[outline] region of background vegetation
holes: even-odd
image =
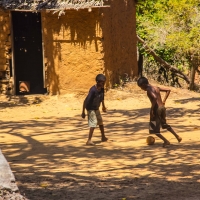
[[[139,52],[143,55],[144,60],[143,65],[143,72],[155,79],[163,83],[179,87],[186,85],[192,90],[199,90],[198,76],[199,72],[198,66],[200,65],[200,0],[149,0],[147,1],[139,0],[137,6],[137,34],[140,39],[138,45]],[[158,57],[161,59],[156,59],[156,56]]]

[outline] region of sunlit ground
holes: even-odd
[[[200,198],[200,156],[199,152],[200,146],[200,128],[199,117],[200,112],[198,100],[191,101],[190,97],[186,99],[182,97],[174,97],[168,100],[167,107],[168,121],[173,128],[184,140],[179,144],[173,135],[163,130],[163,135],[170,141],[171,146],[167,148],[162,148],[162,141],[157,138],[154,145],[147,146],[146,139],[148,135],[149,102],[144,93],[139,99],[133,96],[126,99],[107,99],[108,112],[103,116],[106,134],[110,141],[102,143],[99,130],[95,129],[93,140],[96,144],[95,146],[85,146],[88,134],[87,120],[80,117],[82,105],[80,100],[71,104],[62,102],[51,104],[43,104],[18,107],[11,107],[1,110],[3,117],[1,121],[0,143],[2,152],[8,161],[14,174],[21,193],[31,200],[38,200],[42,199],[53,200],[73,200],[86,199],[93,200],[143,199],[156,199],[161,200],[165,199],[196,200]]]

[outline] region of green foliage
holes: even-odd
[[[183,70],[189,66],[191,66],[193,56],[199,60],[200,50],[200,5],[199,0],[154,0],[142,1],[142,0],[138,2],[137,9],[137,34],[145,40],[149,46],[155,50],[157,54],[169,63],[172,64],[178,68]],[[153,58],[149,58],[150,61]]]

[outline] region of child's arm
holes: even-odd
[[[162,101],[163,103],[164,105],[171,91],[170,89],[163,88],[159,88],[161,92],[166,92],[165,96]]]
[[[84,119],[86,115],[85,113],[86,103],[86,98],[83,103],[82,113],[81,117]]]
[[[108,111],[107,110],[105,106],[104,99],[102,102],[102,111],[104,112]]]
[[[85,110],[88,105],[89,101],[90,102],[93,95],[93,92],[90,90],[83,103],[82,113],[81,117],[82,115],[82,118],[85,118],[86,114],[85,115]]]

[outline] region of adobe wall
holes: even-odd
[[[9,64],[9,60],[11,57],[11,39],[10,24],[10,20],[9,11],[5,11],[0,9],[0,93],[2,93],[7,94],[8,90],[10,74]]]
[[[120,78],[124,76],[126,72],[131,79],[135,76],[137,76],[137,67],[136,32],[135,4],[133,0],[110,0],[111,8],[92,9],[92,13],[87,10],[81,10],[77,11],[73,10],[67,11],[63,15],[58,18],[58,13],[46,12],[42,12],[43,35],[45,52],[46,80],[46,84],[51,94],[63,94],[72,91],[72,92],[79,91],[86,92],[94,83],[95,76],[99,73],[105,73],[108,79],[106,87],[111,88],[116,83],[118,83]]]
[[[43,36],[44,42],[46,74],[46,84],[49,89],[50,94],[63,94],[69,92],[87,91],[95,82],[94,81],[96,74],[104,72],[103,71],[104,64],[103,59],[103,55],[102,51],[103,49],[101,40],[102,36],[102,32],[99,26],[100,16],[99,9],[93,9],[92,12],[88,12],[88,10],[81,10],[77,11],[73,10],[67,11],[66,10],[65,15],[63,15],[58,18],[58,13],[54,14],[52,12],[46,13],[48,12],[42,12]]]
[[[64,15],[58,17],[58,13],[53,14],[53,11],[50,12],[42,11],[42,29],[44,52],[45,76],[45,83],[51,95],[60,94],[64,94],[70,92],[87,92],[89,88],[95,83],[94,79],[98,73],[102,73],[106,74],[107,80],[107,87],[111,88],[114,84],[119,82],[120,77],[123,77],[126,72],[130,78],[132,78],[137,75],[136,35],[135,4],[133,0],[108,0],[112,7],[108,8],[98,8],[92,9],[92,13],[87,10],[67,10]],[[11,46],[10,31],[10,11],[4,11],[0,10],[0,70],[8,70]],[[9,87],[9,78],[4,77],[4,82],[8,90]],[[2,85],[1,90],[5,90]],[[10,72],[6,72],[7,76]]]
[[[104,42],[103,43],[104,50],[105,72],[107,77],[109,77],[109,81],[108,83],[111,88],[113,83],[119,83],[119,79],[124,77],[124,73],[128,74],[129,78],[133,79],[134,77],[138,75],[137,55],[137,51],[136,46],[137,48],[136,25],[136,4],[134,0],[109,0],[108,3],[112,6],[109,8],[102,8],[103,15],[102,26]]]

